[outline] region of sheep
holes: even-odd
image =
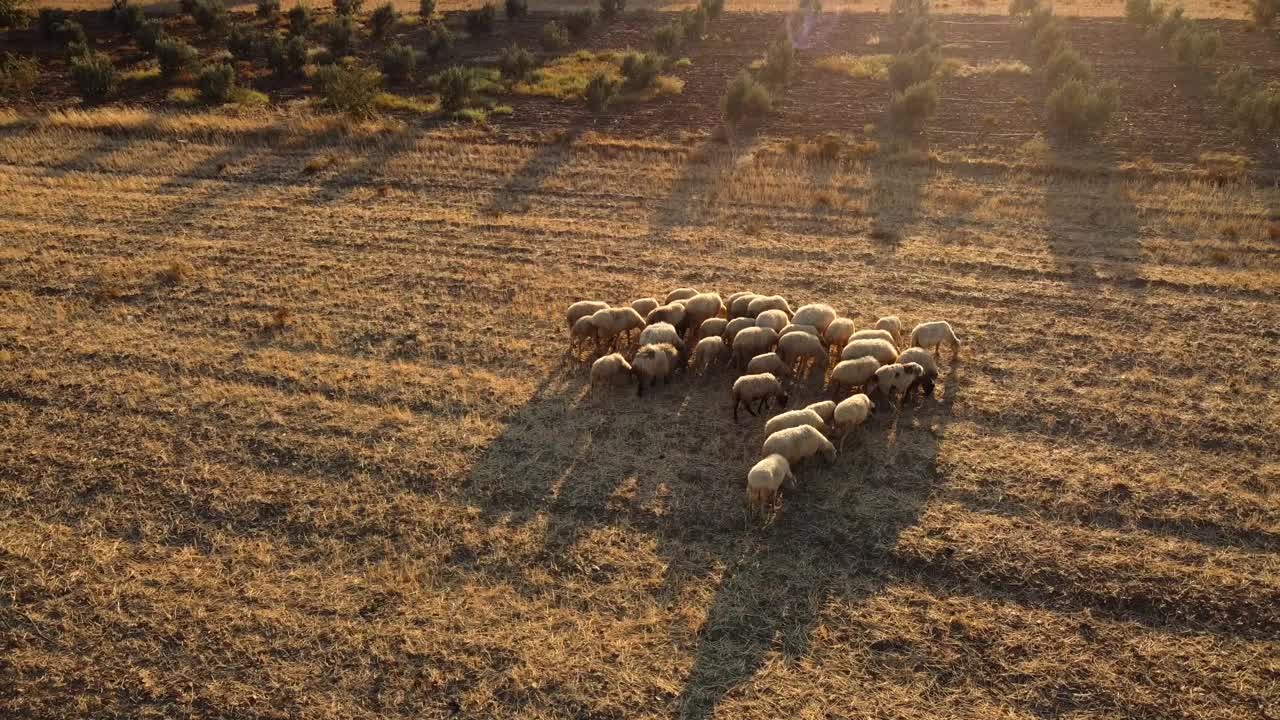
[[[634,300],[630,305],[635,311],[643,317],[647,317],[647,315],[661,305],[655,298],[649,297]]]
[[[667,304],[654,309],[647,314],[645,318],[647,323],[651,325],[661,322],[669,323],[679,331],[684,330],[686,313],[683,306],[674,304]]]
[[[773,296],[761,296],[754,299],[750,302],[747,308],[747,316],[756,317],[763,312],[772,309],[782,310],[790,318],[792,313],[786,299],[780,296],[775,295]]]
[[[771,351],[778,340],[777,333],[771,329],[757,326],[743,329],[734,337],[732,345],[733,359],[738,367],[744,367],[749,360],[757,355]]]
[[[892,401],[893,396],[901,392],[905,401],[905,394],[907,390],[920,380],[924,373],[924,368],[918,363],[913,362],[904,364],[895,363],[883,366],[875,371],[875,380],[876,390]]]
[[[840,448],[843,449],[845,438],[852,429],[862,424],[875,409],[875,405],[867,395],[859,393],[851,396],[842,401],[835,409],[834,418],[835,431],[840,435]]]
[[[836,455],[836,448],[818,429],[808,425],[803,425],[778,431],[767,437],[763,445],[763,455],[781,454],[792,465],[808,457],[820,452],[824,455],[828,462],[834,462]]]
[[[874,329],[884,330],[890,333],[893,338],[893,342],[897,344],[901,335],[901,320],[896,316],[887,316],[879,318],[873,326]]]
[[[855,388],[864,387],[875,378],[876,371],[880,368],[881,364],[874,356],[864,356],[855,359],[842,361],[833,368],[827,388],[835,398],[839,398],[844,388]]]
[[[802,425],[809,425],[819,430],[825,431],[826,423],[818,413],[808,408],[804,408],[781,413],[767,420],[763,431],[766,437],[781,430]]]
[[[817,334],[821,335],[836,318],[837,314],[831,306],[824,304],[808,304],[797,309],[792,318],[792,323],[812,325],[818,330]]]
[[[850,340],[856,329],[854,322],[846,318],[838,318],[830,323],[823,335],[824,341],[832,353],[842,349]]]
[[[754,318],[739,317],[729,320],[724,330],[723,335],[728,342],[732,343],[738,333],[742,330],[749,327],[756,327]]]
[[[717,317],[725,310],[723,302],[717,293],[702,293],[689,298],[685,306],[686,316],[686,327],[690,330],[696,332],[703,321]]]
[[[690,369],[694,371],[708,369],[726,356],[728,347],[720,336],[705,337],[695,346],[690,363]]]
[[[620,353],[614,353],[601,357],[592,364],[590,375],[590,380],[592,391],[604,384],[614,384],[625,378],[629,380],[633,377],[633,368]]]
[[[595,342],[598,336],[596,326],[592,323],[590,315],[577,318],[572,327],[569,350],[572,353],[591,343]]]
[[[671,304],[673,301],[691,298],[698,294],[696,289],[688,287],[682,287],[671,291],[665,296],[664,304]]]
[[[733,303],[740,298],[746,296],[755,296],[755,293],[748,291],[738,291],[729,295],[724,301],[727,310],[730,309]]]
[[[752,375],[744,375],[738,378],[732,386],[733,412],[734,420],[738,421],[738,406],[744,404],[749,414],[754,416],[758,413],[752,410],[751,404],[758,401],[758,410],[762,411],[772,398],[778,398],[778,407],[786,407],[788,397],[778,379],[771,372]]]
[[[775,351],[754,356],[748,363],[745,370],[745,374],[758,374],[767,372],[779,377],[789,377],[792,373],[792,369],[782,361]]]
[[[646,386],[652,387],[659,380],[665,382],[678,363],[679,354],[675,346],[668,343],[641,346],[632,361],[633,371],[638,380],[637,395],[641,396]]]
[[[731,319],[749,316],[748,308],[750,303],[761,296],[754,293],[748,293],[731,297],[728,303],[728,317]]]
[[[570,305],[566,313],[567,325],[572,335],[572,329],[577,320],[583,317],[589,316],[598,311],[609,307],[608,303],[597,301],[591,301],[586,300],[576,302]]]
[[[895,363],[898,353],[893,344],[882,339],[861,339],[859,340],[851,340],[843,349],[840,356],[841,360],[849,360],[867,356],[873,357],[883,365]]]
[[[774,309],[762,312],[756,318],[756,324],[760,327],[770,327],[776,332],[780,332],[789,324],[787,316],[783,311]]]
[[[896,346],[897,341],[891,333],[885,330],[877,329],[865,329],[854,332],[850,337],[850,341],[858,340],[877,339],[883,340]]]
[[[938,364],[933,354],[919,347],[912,347],[903,351],[896,360],[898,364],[916,363],[922,366],[924,372],[917,383],[908,388],[904,399],[909,396],[918,384],[926,397],[931,396],[935,388],[935,381],[939,375]]]
[[[747,479],[747,505],[753,510],[761,510],[775,503],[779,488],[788,480],[794,482],[794,476],[791,471],[789,463],[785,457],[779,454],[771,454],[758,462],[750,469]]]
[[[785,325],[780,332],[780,337],[793,332],[804,332],[815,336],[816,337],[820,335],[817,330],[813,325],[795,324],[793,323]]]
[[[684,349],[684,343],[675,327],[668,322],[658,322],[646,326],[640,333],[638,340],[638,346],[665,343],[669,343],[676,347],[682,353]]]
[[[828,351],[817,336],[806,333],[791,333],[781,337],[778,341],[778,354],[786,365],[793,366],[798,360],[803,368],[805,358],[812,358],[814,368],[824,372],[828,361]]]
[[[724,335],[728,320],[721,318],[712,318],[702,322],[698,330],[697,337],[700,339],[714,336],[719,337]]]
[[[806,409],[812,410],[820,416],[826,424],[830,424],[833,420],[836,403],[831,401],[821,401],[810,405]]]
[[[909,340],[909,345],[932,350],[936,355],[939,345],[945,342],[952,348],[952,362],[957,359],[961,341],[955,334],[947,321],[932,321],[919,324],[912,330]]]
[[[644,321],[636,311],[629,307],[622,308],[607,308],[599,310],[591,315],[591,321],[597,330],[597,342],[609,341],[609,347],[616,347],[618,336],[640,328],[644,326]]]

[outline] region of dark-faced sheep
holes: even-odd
[[[916,362],[902,364],[895,363],[883,366],[876,371],[875,376],[876,390],[890,401],[900,393],[905,397],[906,391],[921,379],[924,373],[924,368]]]
[[[775,376],[769,373],[741,376],[735,381],[732,388],[733,410],[734,421],[738,419],[738,405],[745,405],[748,413],[754,416],[763,411],[772,399],[777,399],[779,407],[785,407],[788,397],[781,384]],[[752,409],[752,403],[757,403],[756,411]]]
[[[939,368],[935,356],[925,349],[918,347],[912,347],[903,351],[897,359],[898,364],[918,363],[923,369],[923,373],[916,383],[907,389],[904,399],[908,399],[915,388],[919,387],[926,397],[931,397],[935,387],[935,382],[939,375]]]

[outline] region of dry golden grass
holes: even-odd
[[[971,158],[890,148],[853,161],[816,160],[765,140],[744,150],[582,134],[564,142],[508,142],[479,130],[294,133],[316,121],[113,113],[13,119],[0,143],[0,552],[0,716],[19,718],[727,717],[1256,718],[1275,714],[1280,626],[1280,355],[1280,261],[1267,231],[1278,190],[1167,169],[1057,172],[1050,157]],[[959,362],[945,362],[937,397],[875,421],[830,465],[806,465],[769,526],[744,521],[743,478],[759,447],[760,420],[730,420],[726,374],[675,383],[641,400],[626,392],[588,394],[585,367],[566,360],[562,307],[584,296],[619,302],[681,286],[778,291],[794,302],[829,301],[863,325],[883,314],[950,319],[966,341]]]

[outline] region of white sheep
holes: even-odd
[[[895,395],[902,392],[904,402],[906,393],[924,375],[924,369],[920,364],[912,362],[904,364],[895,363],[883,366],[876,371],[875,376],[876,390],[891,401]]]
[[[781,296],[773,295],[775,296],[761,296],[754,299],[749,303],[747,310],[747,316],[756,317],[761,313],[772,309],[776,309],[784,311],[790,319],[792,312],[786,300]]]
[[[834,462],[836,455],[836,448],[818,429],[808,425],[803,425],[779,431],[767,437],[763,445],[763,455],[768,456],[776,453],[782,455],[791,465],[820,452],[824,455],[828,462]]]
[[[821,335],[837,317],[835,310],[830,305],[822,304],[808,304],[796,310],[792,318],[792,323],[811,325],[818,329],[816,334]]]
[[[848,343],[856,329],[854,322],[850,319],[846,318],[836,318],[827,328],[823,335],[824,342],[832,352],[836,352],[842,349]]]
[[[593,391],[603,384],[615,384],[624,379],[629,380],[633,377],[631,364],[619,353],[613,353],[597,359],[592,365],[590,375],[591,387]]]
[[[780,337],[793,332],[804,332],[818,337],[819,334],[816,328],[811,325],[799,324],[790,323],[783,327],[779,333]]]
[[[952,348],[952,361],[954,362],[958,356],[961,341],[955,334],[947,321],[932,321],[919,324],[911,332],[909,345],[931,350],[936,354],[940,345],[945,342]]]
[[[877,329],[863,329],[855,332],[850,336],[850,341],[858,340],[877,339],[883,340],[891,344],[896,346],[897,342],[896,338],[887,330]]]
[[[661,305],[655,298],[648,297],[635,300],[630,305],[635,311],[643,317],[647,317],[647,315]]]
[[[789,323],[786,313],[780,310],[772,309],[763,312],[756,316],[756,326],[772,328],[776,332],[780,333]]]
[[[761,296],[754,293],[744,293],[744,294],[732,296],[727,303],[728,307],[728,317],[731,319],[750,316],[748,310],[750,303]]]
[[[689,298],[685,304],[686,317],[685,326],[690,330],[696,332],[705,320],[717,317],[726,310],[719,294],[713,293],[701,293]]]
[[[667,304],[658,307],[650,311],[645,317],[646,323],[651,325],[661,322],[669,323],[679,331],[683,330],[685,326],[686,311],[682,305],[674,304]]]
[[[637,395],[642,395],[646,386],[650,387],[660,380],[665,382],[674,370],[678,363],[679,353],[675,347],[668,343],[641,346],[632,361],[632,369],[638,380]]]
[[[810,425],[821,431],[826,431],[826,423],[818,413],[808,408],[802,408],[781,413],[769,419],[765,424],[764,433],[766,437],[781,430],[802,425]]]
[[[735,301],[742,297],[756,295],[750,291],[739,291],[731,294],[723,300],[727,309],[731,307],[734,301]]]
[[[806,409],[812,410],[820,416],[826,424],[830,424],[833,419],[836,403],[832,401],[821,401],[810,405]]]
[[[750,469],[747,479],[747,501],[750,508],[758,511],[770,506],[776,501],[776,496],[783,483],[789,480],[794,482],[794,476],[791,471],[789,463],[785,457],[779,454],[772,454],[759,461]]]
[[[754,318],[739,317],[729,320],[724,329],[723,335],[728,342],[732,343],[737,334],[742,330],[749,327],[756,327]]]
[[[580,318],[589,316],[600,310],[605,309],[609,307],[608,303],[600,301],[593,301],[586,300],[576,302],[570,305],[566,313],[567,326],[571,332],[574,325]]]
[[[728,347],[720,336],[702,338],[695,347],[690,362],[690,371],[698,371],[708,369],[715,365],[727,356]]]
[[[866,394],[859,393],[849,397],[836,406],[834,416],[834,431],[840,435],[840,448],[843,449],[844,442],[847,435],[851,430],[865,422],[867,418],[875,409],[875,405]]]
[[[845,388],[862,388],[875,379],[875,372],[880,368],[881,364],[874,356],[864,356],[850,360],[841,361],[832,369],[827,388],[834,397],[838,398]]]
[[[670,304],[675,301],[691,298],[699,293],[696,289],[688,287],[682,287],[671,291],[665,296],[664,304]]]
[[[751,403],[758,402],[757,410],[762,412],[771,399],[777,398],[779,407],[785,407],[788,397],[779,380],[771,372],[752,375],[743,375],[736,380],[732,387],[733,413],[735,422],[738,418],[738,406],[744,404],[749,414],[755,416],[758,412],[752,410]]]
[[[718,337],[722,337],[729,321],[723,318],[712,318],[703,321],[698,330],[697,337],[700,339],[714,336]]]
[[[896,316],[886,316],[878,319],[873,326],[874,329],[884,330],[890,333],[892,337],[892,341],[896,344],[900,341],[902,325],[900,319]]]
[[[621,308],[607,308],[599,310],[591,315],[591,321],[597,330],[597,343],[608,341],[610,348],[616,348],[618,337],[640,328],[644,327],[644,320],[636,311],[629,307]]]
[[[841,360],[849,360],[867,356],[873,357],[883,365],[895,363],[898,354],[897,350],[892,343],[881,339],[865,339],[861,340],[851,340],[843,349],[840,356]]]
[[[596,327],[592,322],[590,316],[584,316],[578,318],[574,323],[571,330],[571,335],[569,349],[571,354],[585,347],[589,344],[595,342],[598,336]]]
[[[896,360],[900,364],[916,363],[922,366],[924,372],[916,384],[907,389],[906,396],[909,396],[914,388],[919,385],[926,397],[931,396],[935,388],[935,382],[939,375],[939,368],[935,356],[925,349],[918,347],[912,347],[903,351]]]
[[[790,333],[778,339],[778,353],[784,363],[790,366],[801,365],[797,369],[799,374],[805,374],[805,358],[812,358],[814,368],[824,373],[828,360],[828,351],[821,341],[817,336],[806,333]]]
[[[752,358],[746,366],[745,373],[750,374],[771,373],[779,377],[788,377],[792,375],[792,369],[782,361],[775,351],[760,354]]]
[[[732,345],[733,358],[736,366],[744,367],[750,359],[760,354],[770,352],[778,340],[777,333],[770,328],[756,326],[743,329],[734,337]]]
[[[637,344],[641,346],[664,343],[670,343],[683,353],[684,345],[680,335],[674,326],[666,322],[658,322],[646,326],[640,333]]]

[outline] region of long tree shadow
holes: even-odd
[[[694,149],[687,159],[666,200],[657,205],[649,216],[649,236],[656,240],[665,241],[670,233],[680,227],[704,224],[711,220],[711,206],[717,202],[721,191],[743,165],[751,160],[757,137],[752,133],[734,141],[725,149],[709,143]]]
[[[869,162],[870,186],[868,213],[872,219],[871,237],[889,253],[894,253],[904,238],[904,234],[920,217],[925,189],[935,175],[935,168],[928,158],[928,148],[924,141],[898,137],[890,137],[886,139],[887,151]]]
[[[493,197],[482,212],[494,215],[510,212],[522,212],[528,209],[527,196],[535,191],[563,165],[569,160],[573,151],[573,144],[582,133],[583,127],[582,123],[577,123],[559,137],[556,141],[543,144],[531,155],[502,187],[494,192]]]

